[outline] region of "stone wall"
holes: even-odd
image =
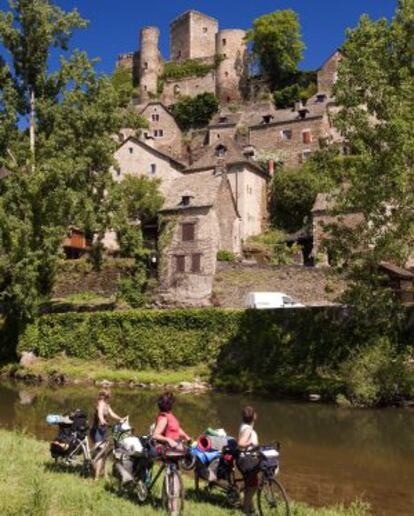
[[[98,272],[94,271],[89,263],[83,260],[71,261],[63,262],[59,268],[53,292],[53,298],[65,298],[65,297],[86,292],[91,292],[104,297],[110,297],[115,295],[118,289],[119,281],[131,272],[133,265],[132,260],[124,259],[119,259],[115,260],[109,260],[105,262],[102,270]]]
[[[247,293],[254,291],[266,291],[283,292],[291,296],[301,303],[308,305],[325,305],[332,304],[345,289],[346,285],[345,279],[340,279],[328,268],[311,268],[296,266],[276,266],[235,264],[218,262],[213,289],[213,303],[217,306],[237,308],[244,308]]]
[[[318,72],[318,91],[324,93],[328,94],[328,95],[332,93],[332,89],[337,79],[337,73],[341,55],[339,51],[336,51],[324,64]]]
[[[160,190],[164,194],[168,188],[169,183],[176,178],[182,177],[178,169],[173,167],[169,159],[147,147],[145,148],[137,142],[133,140],[127,140],[116,152],[114,156],[118,163],[118,167],[113,170],[113,177],[116,182],[122,181],[126,174],[137,176],[145,176],[149,178],[161,180]],[[151,166],[155,164],[155,169]]]
[[[219,31],[216,38],[216,53],[224,59],[219,63],[217,71],[217,97],[223,103],[237,102],[242,100],[245,95],[248,67],[248,62],[247,45],[245,41],[246,32],[242,30],[236,30],[232,29]]]
[[[250,143],[261,150],[270,151],[280,151],[281,157],[284,162],[286,167],[296,167],[306,160],[307,152],[314,152],[320,148],[320,138],[326,138],[329,133],[330,128],[327,116],[319,117],[311,117],[295,121],[265,124],[258,126],[250,127]],[[304,143],[303,134],[306,131],[310,131],[311,137],[310,143]],[[291,139],[283,139],[282,134],[283,131],[291,131]]]
[[[154,147],[164,150],[170,154],[181,155],[181,147],[182,133],[173,115],[166,110],[161,103],[149,103],[141,114],[146,118],[150,127],[143,132],[154,138]],[[160,131],[162,131],[162,136],[160,136]]]
[[[218,192],[216,203],[217,218],[220,225],[220,229],[219,250],[226,250],[231,251],[237,254],[241,253],[240,223],[240,219],[236,216],[233,197],[232,199],[231,187],[223,182]]]
[[[194,208],[181,212],[171,214],[173,227],[170,240],[163,252],[160,276],[161,289],[164,293],[163,297],[166,302],[183,305],[198,305],[209,304],[216,264],[216,259],[219,243],[220,228],[216,213],[212,208]],[[195,224],[195,238],[191,241],[183,241],[183,227],[185,223]],[[201,254],[200,273],[191,273],[191,262],[193,254]],[[185,256],[185,272],[177,272],[177,256]]]
[[[161,96],[162,102],[168,106],[178,102],[182,96],[189,96],[193,97],[206,92],[215,94],[216,90],[216,73],[214,69],[202,77],[189,77],[178,80],[173,79],[165,81],[163,92]]]
[[[249,165],[231,165],[228,170],[228,176],[236,202],[238,211],[241,217],[241,238],[245,239],[250,236],[260,234],[263,229],[263,222],[266,217],[266,209],[265,194],[267,182],[266,177],[252,169]]]
[[[215,53],[215,37],[218,30],[218,21],[215,19],[196,11],[188,11],[177,18],[171,23],[170,32],[170,58],[173,60],[182,60],[213,56]]]

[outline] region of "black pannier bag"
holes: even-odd
[[[269,473],[273,475],[279,466],[279,452],[276,448],[268,446],[269,447],[260,447],[260,461],[259,466],[260,470]]]
[[[254,454],[241,452],[236,462],[237,466],[239,470],[242,474],[245,479],[248,479],[256,474],[259,470],[260,461],[259,457]]]
[[[59,431],[57,437],[50,445],[50,452],[53,459],[67,456],[76,446],[79,440],[83,440],[86,436],[89,428],[86,414],[78,409],[67,416],[67,422],[61,423],[58,424]]]

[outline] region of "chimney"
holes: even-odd
[[[268,161],[268,171],[270,176],[273,177],[274,173],[274,168],[275,168],[274,164],[274,160],[272,159]]]
[[[303,105],[302,101],[296,101],[294,105],[294,110],[298,112],[302,109],[303,109]]]

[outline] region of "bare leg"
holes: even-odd
[[[257,488],[255,487],[246,487],[244,491],[243,510],[244,513],[248,514],[254,511],[253,500],[255,493],[256,495]]]

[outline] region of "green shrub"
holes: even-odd
[[[310,308],[290,310],[234,310],[210,309],[136,310],[122,312],[72,313],[45,315],[28,327],[20,339],[18,351],[33,351],[40,357],[51,358],[63,352],[69,357],[92,360],[103,357],[108,366],[117,368],[166,370],[205,365],[212,370],[212,381],[216,386],[258,390],[305,391],[300,378],[318,379],[320,371],[329,371],[335,381],[324,383],[324,392],[329,392],[333,399],[341,392],[340,365],[348,360],[356,346],[350,337],[347,309],[329,308]],[[381,392],[381,400],[391,399],[397,391],[393,387],[401,362],[397,361],[398,369],[383,369],[384,361],[380,361],[375,373],[375,382],[384,382]],[[358,376],[352,376],[345,368],[342,376],[349,376],[347,394],[357,403],[362,397],[357,389]],[[369,389],[369,399],[375,399],[377,390],[372,395]],[[371,361],[364,357],[362,368]],[[398,382],[398,391],[405,384]],[[353,362],[348,362],[350,371]]]
[[[301,252],[300,246],[296,244],[289,246],[286,242],[285,234],[281,230],[273,229],[259,235],[249,237],[243,249],[247,253],[259,254],[263,257],[265,261],[273,265],[290,265],[294,263],[294,257]]]
[[[344,379],[347,397],[354,406],[373,406],[390,403],[396,401],[403,395],[412,396],[414,392],[413,376],[409,371],[404,354],[397,351],[388,338],[384,337],[352,354],[345,362],[341,368],[341,372]]]
[[[205,76],[216,68],[216,63],[212,64],[208,64],[192,59],[188,59],[181,62],[169,62],[165,64],[164,71],[162,77],[164,79],[176,80],[185,78],[193,76],[199,77],[203,77]]]
[[[219,250],[217,254],[217,259],[218,261],[227,262],[235,262],[237,257],[236,257],[235,253],[232,252],[227,250]]]
[[[205,126],[209,123],[213,115],[218,112],[219,105],[218,101],[214,94],[210,93],[205,93],[192,97],[184,97],[172,107],[172,112],[181,128],[186,131],[192,128],[197,128]]]

